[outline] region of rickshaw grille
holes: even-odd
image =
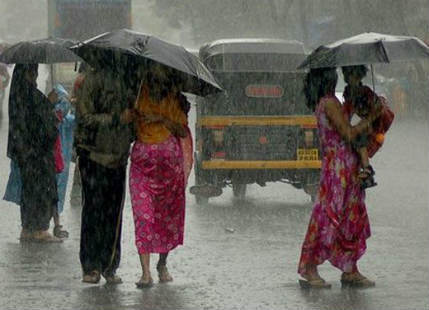
[[[224,136],[225,140],[226,160],[292,160],[296,159],[297,139],[297,128],[289,126],[231,126],[226,131]]]

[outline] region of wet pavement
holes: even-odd
[[[231,189],[226,189],[224,195],[211,200],[208,206],[197,206],[189,193],[187,200],[185,245],[172,252],[168,262],[175,282],[167,284],[156,283],[152,289],[136,290],[134,283],[140,276],[139,262],[134,244],[133,226],[129,196],[124,211],[123,255],[118,274],[124,279],[124,284],[114,287],[105,286],[103,279],[99,285],[82,284],[78,257],[80,218],[80,206],[66,205],[62,218],[65,226],[70,232],[70,238],[61,244],[21,244],[18,239],[20,230],[19,210],[16,205],[1,201],[0,250],[0,309],[205,309],[375,309],[429,309],[429,143],[427,122],[396,122],[388,135],[385,145],[373,161],[378,186],[368,191],[367,200],[373,235],[369,240],[367,253],[360,261],[361,271],[378,283],[373,289],[342,289],[339,282],[340,272],[326,263],[320,267],[321,275],[334,285],[331,290],[315,291],[301,290],[298,285],[297,264],[312,205],[308,196],[286,184],[272,183],[263,188],[256,185],[250,187],[247,199],[243,202],[234,202]],[[3,120],[0,131],[0,195],[3,195],[9,171],[9,161],[6,157],[7,120]],[[156,276],[155,264],[152,264],[153,275]],[[67,200],[71,197],[69,185]]]

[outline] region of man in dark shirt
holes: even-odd
[[[83,282],[90,283],[99,283],[101,273],[108,283],[115,284],[122,283],[121,278],[116,275],[116,270],[119,266],[121,247],[122,208],[125,198],[125,192],[126,170],[130,146],[133,138],[132,123],[132,113],[129,107],[126,84],[118,75],[111,71],[100,69],[87,72],[83,86],[82,92],[76,103],[77,127],[75,133],[75,140],[82,183],[82,214],[80,252],[80,260],[83,272]]]

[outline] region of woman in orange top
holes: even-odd
[[[160,282],[173,281],[166,266],[167,254],[177,246],[183,244],[185,209],[185,189],[184,158],[180,140],[187,136],[187,116],[181,107],[180,97],[170,84],[171,80],[165,71],[153,70],[146,74],[140,90],[136,108],[138,117],[136,122],[137,138],[131,153],[131,162],[129,179],[132,205],[135,225],[136,244],[140,258],[142,269],[142,276],[136,284],[139,288],[151,286],[153,282],[150,273],[150,253],[159,253],[159,259],[157,269]]]

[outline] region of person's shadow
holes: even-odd
[[[306,301],[309,306],[314,307],[318,309],[345,309],[354,310],[369,309],[368,300],[368,295],[364,292],[366,291],[361,289],[347,288],[342,288],[341,287],[339,291],[337,285],[333,285],[332,289],[301,289],[299,288],[302,299]]]
[[[74,256],[70,255],[69,249],[60,243],[42,243],[19,241],[16,243],[7,243],[2,246],[2,261],[9,267],[3,269],[5,272],[1,274],[2,281],[6,282],[12,287],[19,289],[62,289],[67,288],[70,284],[70,276],[74,273],[71,266],[76,266],[73,262]]]
[[[105,285],[99,285],[87,287],[80,290],[77,296],[76,304],[72,305],[74,309],[112,310],[123,309],[148,309],[152,310],[177,309],[185,309],[181,295],[183,294],[184,290],[174,284],[160,284],[156,283],[153,287],[145,289],[138,289],[134,287],[130,289],[131,284],[125,283],[119,286]]]

